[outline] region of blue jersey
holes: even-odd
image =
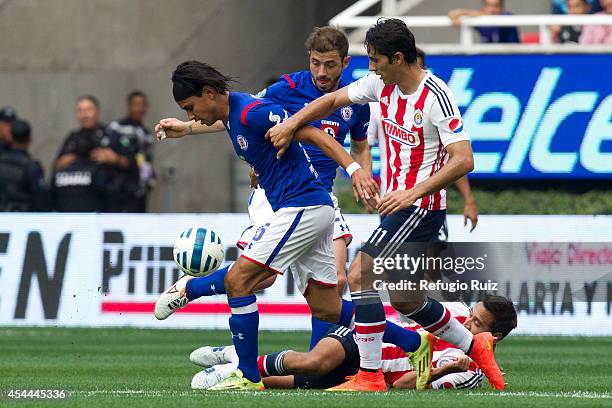
[[[300,143],[293,141],[280,160],[276,159],[277,149],[264,137],[267,130],[288,117],[287,112],[279,105],[269,100],[256,98],[249,94],[230,92],[229,97],[229,120],[225,125],[234,148],[239,157],[249,163],[254,169],[260,184],[265,190],[269,203],[274,211],[286,207],[303,207],[319,205],[326,205],[333,206],[331,198],[319,180]]]
[[[306,105],[324,94],[314,84],[309,70],[283,75],[278,82],[270,86],[259,95],[278,103],[292,115],[301,109]],[[350,132],[351,138],[358,141],[366,140],[370,112],[368,104],[362,105],[353,104],[336,110],[329,116],[324,119],[310,123],[311,125],[320,129],[335,138],[343,146],[347,133]],[[304,147],[326,190],[331,192],[338,165],[335,161],[327,156],[316,146],[304,144]],[[339,88],[344,87],[350,83],[340,79]]]

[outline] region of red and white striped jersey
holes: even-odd
[[[392,344],[383,343],[382,356],[382,370],[387,384],[391,385],[405,374],[413,370],[405,351],[399,347]],[[483,374],[476,364],[472,361],[468,371],[448,374],[436,380],[431,383],[433,389],[461,388],[474,388],[478,387],[482,384]],[[438,340],[434,349],[432,359],[432,367],[436,369],[452,362],[457,358],[466,354],[462,351],[453,345],[442,340]],[[422,330],[419,325],[415,325],[401,324],[406,330]],[[466,320],[466,316],[455,316],[456,319],[462,323]]]
[[[428,71],[415,93],[408,95],[403,94],[397,85],[385,85],[378,75],[371,73],[348,86],[348,96],[353,103],[364,104],[368,102],[376,102],[380,104],[382,128],[386,139],[385,148],[387,153],[386,162],[380,164],[386,168],[387,185],[382,187],[388,192],[400,190],[407,190],[426,180],[442,168],[449,159],[445,147],[458,141],[470,141],[464,128],[461,116],[453,95],[445,83]],[[417,200],[414,205],[431,210],[446,209],[446,189],[443,190]]]
[[[381,189],[380,190],[381,199],[384,195],[387,184],[387,176],[386,172],[387,168],[386,163],[387,154],[386,149],[386,138],[382,127],[380,103],[376,102],[369,102],[370,112],[370,118],[367,131],[367,140],[370,147],[377,145],[379,149],[380,170],[379,172]]]

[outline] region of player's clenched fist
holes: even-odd
[[[265,136],[273,145],[278,151],[277,158],[283,157],[282,156],[289,146],[293,138],[296,129],[291,123],[290,118],[284,122],[276,124],[276,125],[269,129]]]
[[[159,120],[159,123],[155,127],[155,133],[158,140],[162,140],[165,138],[179,138],[184,136],[190,134],[193,126],[193,121],[185,122],[175,118],[167,118]]]

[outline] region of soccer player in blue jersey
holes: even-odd
[[[300,141],[316,145],[349,172],[356,192],[360,198],[368,199],[376,194],[377,186],[371,178],[343,149],[341,145],[314,127],[306,126],[298,131],[296,140],[281,159],[277,159],[277,151],[264,137],[267,130],[288,117],[287,111],[277,104],[242,93],[229,92],[229,78],[207,64],[195,61],[189,61],[178,65],[172,76],[174,100],[187,114],[189,119],[207,125],[222,121],[238,156],[249,163],[257,172],[259,182],[265,189],[274,213],[266,225],[225,275],[224,283],[231,312],[229,323],[234,345],[240,360],[237,371],[213,389],[218,390],[259,390],[264,388],[257,367],[258,312],[254,288],[261,282],[278,273],[283,273],[290,264],[296,266],[298,275],[310,275],[329,285],[314,285],[304,294],[314,316],[326,321],[338,321],[342,307],[342,302],[334,286],[337,280],[331,246],[334,212],[332,200],[309,162]],[[185,279],[174,284],[176,292],[185,292]]]
[[[270,85],[257,95],[276,102],[291,114],[295,113],[312,101],[325,94],[345,86],[349,83],[341,78],[342,72],[348,65],[350,58],[348,54],[348,40],[343,32],[333,27],[316,27],[304,43],[309,55],[309,70],[282,75],[277,82]],[[367,137],[369,117],[369,106],[355,104],[338,109],[323,119],[310,123],[313,127],[319,128],[342,144],[349,133],[351,138],[351,156],[365,169],[371,172],[371,157]],[[335,263],[338,276],[338,285],[339,293],[343,294],[346,282],[347,247],[353,239],[349,227],[345,221],[332,190],[338,164],[314,145],[304,144],[304,148],[325,189],[330,193],[335,209],[333,244]],[[163,127],[170,135],[179,137],[188,134],[207,133],[226,130],[221,122],[208,126],[193,122],[184,122],[174,118],[160,120],[157,130]],[[211,283],[215,285],[215,294],[218,294],[222,277],[216,276],[198,280],[190,283],[194,290],[190,294],[195,298],[212,294],[210,288]],[[256,189],[249,201],[249,207],[258,208],[268,208],[264,189]],[[254,233],[257,228],[253,228],[250,232]]]
[[[289,114],[293,114],[312,101],[325,94],[345,86],[349,83],[341,78],[342,72],[349,64],[348,47],[348,40],[343,32],[333,27],[316,27],[304,43],[309,57],[309,70],[282,75],[277,82],[270,85],[257,95],[273,101],[282,106]],[[349,133],[351,138],[351,155],[366,171],[371,172],[371,158],[369,146],[367,142],[367,132],[370,112],[368,105],[355,104],[337,109],[325,118],[309,123],[315,127],[321,129],[342,144]],[[332,190],[338,164],[315,145],[305,144],[303,146],[326,191],[330,194],[335,210],[333,240],[333,250],[340,295],[345,291],[346,279],[347,247],[353,239],[350,230],[342,214]],[[171,137],[180,137],[186,134],[206,133],[226,130],[220,120],[210,126],[203,125],[194,121],[184,122],[174,118],[161,120],[156,130],[163,128]],[[187,285],[187,296],[191,301],[200,297],[225,293],[223,283],[225,270],[221,270],[209,276],[193,279]],[[266,219],[272,211],[267,201],[265,189],[255,188],[249,202],[249,214],[259,213],[257,219]],[[325,335],[330,326],[313,317],[312,328],[311,348]],[[174,303],[166,303],[166,296],[162,295],[156,311],[157,318],[165,318],[174,312]],[[303,281],[296,277],[297,288],[303,292],[313,284],[326,284],[317,280],[315,276],[305,276]],[[257,233],[259,223],[255,222],[253,228],[247,229],[239,241],[239,246],[246,246]],[[352,305],[345,303],[344,314],[352,314]],[[273,283],[274,277],[257,288],[260,289]],[[175,298],[169,298],[169,302],[174,302]],[[186,306],[185,302],[176,305]]]
[[[309,56],[309,70],[286,74],[280,77],[279,81],[257,94],[281,104],[291,115],[312,101],[325,94],[347,85],[350,83],[341,78],[342,72],[348,65],[350,58],[348,54],[348,40],[343,32],[333,27],[316,27],[304,43]],[[367,140],[367,131],[369,119],[369,106],[354,104],[336,110],[321,120],[313,121],[310,125],[319,128],[343,144],[348,133],[351,138],[351,156],[364,168],[371,172],[371,157]],[[338,165],[315,146],[303,145],[325,188],[330,193],[335,206],[334,253],[339,281],[339,290],[343,293],[346,280],[346,250],[352,239],[349,227],[344,220],[336,199],[331,192]]]

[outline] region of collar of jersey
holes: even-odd
[[[397,86],[399,94],[399,97],[403,99],[408,99],[412,97],[418,97],[421,93],[427,79],[430,78],[431,74],[429,71],[425,71],[428,73],[426,75],[419,84],[418,88],[417,89],[414,93],[410,94],[407,95],[403,93],[399,87],[400,86]]]

